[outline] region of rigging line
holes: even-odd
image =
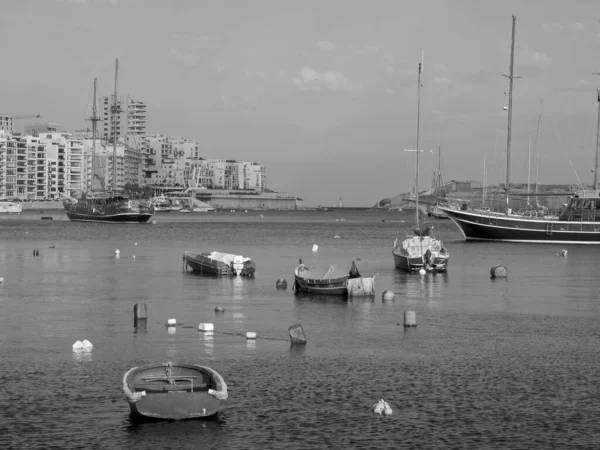
[[[570,159],[569,162],[574,173],[576,177],[581,188],[581,190],[584,190],[583,186],[581,182],[573,165]]]

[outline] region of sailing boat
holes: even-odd
[[[600,193],[598,189],[598,162],[600,138],[600,88],[597,92],[598,113],[596,152],[593,190],[580,190],[570,197],[564,209],[556,216],[550,216],[539,210],[526,215],[513,213],[509,206],[510,194],[510,157],[512,110],[513,80],[514,53],[516,16],[512,16],[512,37],[510,63],[509,87],[506,181],[506,206],[504,212],[494,212],[482,210],[458,210],[447,207],[441,208],[459,228],[466,240],[503,241],[537,243],[588,244],[600,244]]]
[[[428,216],[438,219],[450,219],[439,207],[441,205],[440,198],[445,198],[445,195],[441,173],[441,146],[438,146],[438,166],[437,175],[434,170],[433,184],[433,188],[434,198],[433,203],[430,204],[428,208]]]
[[[415,211],[416,219],[415,226],[407,237],[400,242],[396,237],[392,251],[395,267],[399,269],[411,271],[419,271],[421,270],[442,272],[446,271],[449,260],[449,253],[447,249],[443,247],[442,241],[435,238],[432,234],[432,227],[427,227],[421,228],[419,225],[419,188],[418,184],[419,176],[419,142],[420,108],[421,78],[423,62],[418,65],[418,92],[417,115],[416,148],[416,159],[415,196],[416,206]]]
[[[146,223],[152,216],[154,212],[153,206],[146,202],[134,201],[123,195],[116,193],[116,176],[117,118],[118,111],[117,100],[117,90],[118,58],[115,69],[115,87],[113,111],[113,140],[114,144],[113,157],[113,192],[107,192],[94,189],[96,179],[95,166],[96,134],[97,122],[101,119],[97,116],[96,99],[96,89],[97,79],[94,77],[94,95],[91,121],[93,134],[91,159],[92,165],[90,191],[82,191],[79,198],[63,195],[63,206],[69,219],[73,221],[121,223]]]

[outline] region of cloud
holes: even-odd
[[[433,79],[434,82],[438,84],[444,85],[448,85],[451,84],[451,80],[450,79],[446,77],[434,76]]]
[[[523,47],[518,49],[515,56],[515,62],[517,66],[533,69],[545,70],[551,67],[553,63],[552,59],[543,52],[536,51],[528,47]]]
[[[541,28],[545,31],[550,32],[566,29],[577,30],[584,30],[585,26],[580,22],[565,24],[555,22],[553,23],[544,23]]]
[[[170,58],[179,64],[186,67],[194,67],[198,65],[198,58],[190,53],[183,52],[175,48],[171,48],[168,53]]]
[[[462,121],[468,121],[472,119],[469,115],[460,113],[456,114],[447,114],[440,110],[433,110],[432,112],[436,121],[442,122],[451,120]]]
[[[563,90],[569,91],[576,92],[593,92],[597,89],[596,85],[586,80],[580,79],[572,86],[567,87]]]
[[[333,43],[329,41],[320,41],[316,43],[317,48],[322,51],[325,52],[334,52],[336,49],[336,45]]]
[[[350,83],[346,76],[342,73],[333,71],[319,72],[312,68],[305,66],[301,68],[301,69],[298,75],[293,82],[295,86],[302,90],[317,90],[328,89],[336,91],[350,91],[351,87]]]

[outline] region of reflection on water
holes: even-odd
[[[427,273],[424,275],[403,271],[394,271],[394,280],[397,287],[405,290],[407,296],[415,299],[432,298],[442,298],[444,291],[444,286],[448,284],[448,272],[436,273]]]
[[[255,350],[256,348],[256,340],[254,339],[247,339],[246,344],[246,348],[249,350]]]
[[[237,277],[233,278],[233,289],[232,296],[234,303],[240,303],[243,298],[243,293],[244,281],[242,277]]]
[[[92,362],[92,352],[88,350],[80,349],[76,350],[73,350],[73,359],[74,361],[79,363],[84,362]]]
[[[134,333],[137,334],[137,333],[146,334],[147,332],[147,319],[138,319],[134,318],[134,324],[133,322],[134,329]]]
[[[214,348],[214,334],[211,330],[207,332],[198,332],[199,338],[202,342],[203,341],[206,355],[211,356],[212,356]]]
[[[289,350],[289,355],[293,357],[299,357],[303,356],[306,350],[307,345],[291,344]]]
[[[176,334],[176,327],[168,326],[170,327],[167,327],[168,334],[172,335]]]

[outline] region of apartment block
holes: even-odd
[[[103,139],[109,141],[113,140],[113,131],[116,126],[116,134],[118,139],[126,140],[129,135],[142,136],[146,135],[146,104],[142,102],[133,100],[128,96],[119,96],[117,100],[115,110],[114,95],[110,96],[104,96],[100,98],[99,107],[100,118],[99,127],[99,136]]]

